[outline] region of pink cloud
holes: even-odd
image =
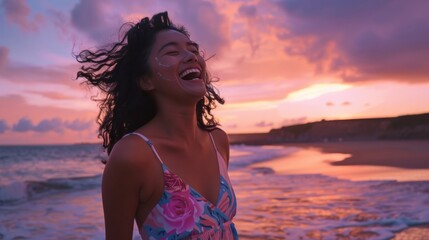
[[[429,81],[427,77],[429,73],[429,18],[427,18],[428,1],[420,0],[413,1],[413,5],[404,1],[351,1],[331,0],[320,2],[296,0],[290,1],[280,1],[277,6],[286,14],[283,19],[284,23],[279,38],[285,41],[285,50],[286,54],[305,56],[309,61],[320,65],[320,70],[338,74],[346,81],[358,81],[382,79],[390,79],[409,82]]]
[[[78,64],[65,65],[61,65],[40,66],[34,66],[30,65],[16,64],[8,63],[5,56],[0,47],[0,61],[4,62],[0,66],[0,79],[13,82],[22,83],[51,83],[65,85],[74,88],[79,88],[79,82],[75,81],[77,71],[79,67]]]
[[[306,118],[308,117],[300,117],[298,118],[293,118],[285,119],[281,122],[281,126],[289,126],[293,125],[306,123],[308,119]]]
[[[235,84],[229,84],[224,87],[220,88],[220,94],[226,98],[227,103],[244,102],[263,100],[265,101],[285,99],[289,93],[299,89],[302,87],[302,83],[298,82],[283,83],[263,82],[258,82],[254,83],[247,79],[243,77],[243,81]],[[246,84],[242,83],[246,80]]]
[[[344,101],[339,105],[344,106],[349,106],[352,104],[348,101]],[[327,101],[325,105],[329,107],[335,106],[336,104],[330,101],[328,103]]]
[[[9,49],[0,45],[0,81],[8,81],[18,83],[38,83],[42,82],[47,83],[52,83],[64,85],[74,88],[79,88],[79,82],[75,81],[76,73],[79,68],[78,64],[61,65],[39,66],[30,65],[15,63],[11,63],[9,57]]]
[[[31,11],[27,4],[26,0],[4,0],[2,3],[2,7],[4,8],[6,17],[9,22],[16,24],[23,30],[26,31],[37,31],[38,29],[44,21],[43,15],[36,15],[31,20]]]
[[[224,127],[230,129],[234,129],[238,128],[238,125],[236,124],[229,124],[225,125],[221,125]]]
[[[76,98],[62,93],[61,92],[45,91],[28,91],[26,92],[36,94],[55,100],[65,100],[74,99]]]
[[[40,106],[29,104],[22,96],[18,95],[8,95],[6,96],[0,96],[0,109],[3,109],[0,113],[0,118],[10,123],[14,122],[17,123],[21,119],[26,118],[30,120],[30,121],[39,122],[45,119],[59,118],[60,116],[63,121],[73,121],[76,119],[91,119],[95,122],[96,115],[97,113],[95,108],[94,111],[83,110],[63,108],[47,106]]]

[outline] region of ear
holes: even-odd
[[[145,76],[145,77],[140,78],[139,83],[140,86],[142,90],[146,91],[150,91],[155,89],[155,87],[152,82],[152,80],[148,77]]]

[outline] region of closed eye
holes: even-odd
[[[196,55],[199,55],[200,53],[198,48],[196,47],[193,47],[189,48],[189,51]]]
[[[177,51],[170,51],[165,53],[167,54],[165,55],[177,55],[180,53]]]

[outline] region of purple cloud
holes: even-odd
[[[257,5],[241,5],[238,10],[238,14],[243,17],[247,20],[247,36],[250,47],[252,52],[251,53],[251,57],[253,57],[256,52],[260,47],[260,35],[265,33],[263,33],[264,29],[259,26],[260,21],[258,17]]]
[[[22,30],[29,31],[37,31],[41,24],[43,23],[44,19],[42,15],[37,15],[32,19],[30,19],[31,11],[27,4],[26,0],[4,0],[1,5],[4,9],[6,19],[12,23],[17,24]]]
[[[319,2],[304,0],[279,1],[278,6],[286,13],[283,34],[279,35],[280,39],[286,40],[290,43],[285,49],[286,53],[305,56],[310,62],[317,63],[330,62],[328,69],[320,66],[321,70],[336,72],[346,81],[357,81],[377,79],[392,79],[409,82],[428,81],[429,67],[429,18],[427,17],[428,1],[417,0],[412,3],[401,1],[373,0],[352,1],[330,0]],[[331,56],[332,48],[336,51],[336,57]],[[354,70],[351,75],[350,69]]]
[[[177,3],[177,11],[173,11],[178,20],[174,17],[172,22],[183,24],[190,32],[191,38],[200,44],[203,50],[206,50],[208,55],[217,54],[222,54],[223,50],[229,46],[229,32],[227,19],[224,15],[220,13],[215,4],[209,1],[193,0],[182,0]]]
[[[254,125],[257,127],[272,127],[273,125],[273,124],[271,121],[270,123],[263,121],[259,122]]]
[[[59,32],[58,37],[60,38],[64,38],[64,37],[69,35],[71,31],[70,30],[70,21],[69,16],[65,13],[59,10],[55,9],[48,9],[47,14],[49,19],[53,24]]]
[[[13,125],[13,131],[20,132],[24,132],[31,131],[34,127],[34,126],[30,119],[26,118],[21,118],[17,123]]]
[[[112,6],[112,3],[109,1],[87,0],[80,0],[75,6],[71,12],[71,20],[73,25],[79,30],[86,34],[95,41],[100,44],[104,44],[113,40],[116,40],[117,34],[121,25],[123,24],[123,20],[119,14],[117,14],[115,10],[118,6]],[[116,37],[113,39],[112,37]]]
[[[190,0],[172,1],[166,0],[162,1],[146,0],[130,0],[120,1],[110,0],[106,1],[90,0],[80,0],[75,6],[71,12],[71,22],[74,27],[100,44],[104,44],[112,41],[116,41],[120,27],[125,21],[117,9],[119,4],[122,11],[135,12],[150,12],[146,16],[151,18],[151,14],[162,11],[168,11],[173,22],[180,25],[184,25],[189,31],[193,40],[197,42],[201,45],[202,49],[206,51],[208,55],[215,54],[221,54],[225,48],[229,45],[228,30],[229,25],[225,16],[221,14],[216,5],[210,1],[202,0]],[[153,11],[160,8],[156,4],[161,4],[162,10]]]
[[[3,46],[0,46],[0,69],[5,68],[8,62],[9,49]]]
[[[254,5],[243,5],[239,7],[238,12],[241,15],[247,18],[255,18],[257,14],[257,7]]]
[[[72,121],[67,121],[64,123],[65,127],[71,130],[77,131],[81,131],[91,129],[93,124],[93,121],[85,121],[77,119],[76,119]]]
[[[6,121],[2,119],[0,119],[0,134],[5,132],[5,131],[9,129],[9,127]]]
[[[30,132],[28,131],[43,132],[41,133],[52,131],[60,133],[67,129],[74,131],[80,131],[91,130],[93,126],[93,121],[86,121],[77,119],[70,121],[64,121],[59,118],[43,119],[37,124],[33,124],[30,119],[24,117],[19,120],[13,126],[12,130],[16,132]],[[3,128],[3,132],[8,129],[8,126],[4,120],[0,120],[0,134]]]
[[[63,122],[58,118],[54,118],[52,119],[45,119],[41,121],[35,126],[31,129],[34,131],[39,132],[46,132],[50,131],[61,132],[63,131]]]

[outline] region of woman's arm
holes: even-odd
[[[134,220],[140,202],[145,202],[151,195],[153,188],[149,183],[151,183],[151,174],[147,174],[151,169],[150,164],[146,164],[147,167],[144,167],[145,162],[149,162],[150,158],[145,159],[141,156],[150,156],[150,150],[142,145],[141,141],[136,140],[132,137],[128,137],[118,142],[113,149],[110,155],[103,174],[102,187],[102,196],[105,222],[106,240],[115,240],[132,239]]]

